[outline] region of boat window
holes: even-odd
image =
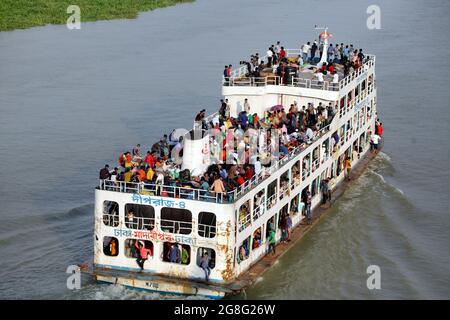
[[[103,251],[106,256],[117,256],[119,252],[118,239],[114,237],[104,237],[103,240]]]
[[[290,203],[289,212],[294,215],[298,213],[299,211],[299,201],[300,195],[299,193],[294,197],[293,197]]]
[[[317,169],[320,164],[319,154],[320,152],[319,146],[318,146],[314,149],[313,153],[312,168],[312,172],[313,172]]]
[[[190,263],[191,249],[189,245],[176,243],[165,242],[161,245],[163,245],[163,255],[162,260],[165,262],[180,264],[185,265],[189,265]]]
[[[345,97],[342,97],[340,100],[340,112],[345,106]]]
[[[355,97],[358,97],[360,92],[360,85],[357,85],[355,88]]]
[[[216,216],[214,213],[206,212],[201,212],[199,213],[198,222],[198,234],[203,237],[208,238],[214,238],[216,235]]]
[[[265,193],[265,191],[264,190],[260,190],[254,197],[253,215],[253,219],[254,221],[264,214]]]
[[[186,209],[172,208],[168,208],[166,207],[161,209],[161,227],[162,231],[171,233],[186,234],[190,234],[192,229],[192,215],[190,211]]]
[[[103,204],[103,222],[105,226],[117,227],[119,224],[119,206],[117,202],[111,201],[104,201]]]
[[[269,209],[276,204],[277,200],[277,179],[268,185],[267,190],[267,209]]]
[[[261,226],[253,232],[252,239],[252,250],[254,250],[258,248],[262,245],[262,226]]]
[[[153,230],[155,225],[155,212],[154,207],[148,205],[132,204],[125,204],[125,227],[132,229],[138,229]]]
[[[275,220],[277,215],[275,214],[267,221],[266,226],[266,238],[268,238],[271,230],[275,230],[276,232],[275,225]]]
[[[314,179],[311,185],[311,196],[313,197],[317,194],[319,181],[320,177],[316,177],[318,178]]]
[[[291,185],[291,190],[295,189],[294,188],[300,184],[300,179],[301,181],[300,174],[300,160],[299,160],[291,167],[292,179],[293,181]]]
[[[215,250],[211,249],[212,248],[199,247],[197,251],[197,264],[200,268],[201,267],[203,266],[201,265],[202,259],[205,253],[207,253],[207,258],[209,259],[209,263],[208,265],[210,269],[214,269],[216,262],[216,254]]]
[[[150,241],[146,240],[132,239],[131,238],[125,240],[125,256],[129,258],[133,258],[136,259],[140,257],[140,252],[139,250],[140,246],[144,246],[147,249],[151,251],[149,252],[148,253],[150,259],[151,257],[152,259],[154,250],[153,249],[153,243]]]
[[[285,196],[289,196],[290,189],[289,188],[290,183],[289,170],[288,170],[282,174],[280,178],[280,200],[284,198]]]
[[[364,92],[366,88],[366,80],[363,80],[361,84],[361,91]]]
[[[305,210],[305,206],[307,198],[307,191],[309,190],[309,186],[308,186],[304,188],[301,193],[301,200],[302,204],[301,202],[302,208],[302,215],[305,216],[305,213],[306,215],[304,208]]]
[[[240,206],[238,214],[239,214],[239,231],[241,231],[243,230],[251,224],[250,202],[250,201],[251,200],[248,200],[245,202]]]
[[[352,91],[350,91],[347,96],[347,106],[349,107],[351,103],[352,97]]]
[[[303,170],[302,175],[303,180],[305,180],[308,176],[309,178],[310,172],[310,153],[303,158],[302,169]]]
[[[250,252],[250,238],[251,238],[250,236],[244,240],[240,246],[238,252],[238,258],[237,256],[238,263],[239,263],[248,259]]]
[[[288,208],[289,204],[284,205],[281,209],[280,209],[278,217],[278,227],[282,226],[281,225],[281,223],[283,216],[284,216],[288,214]]]

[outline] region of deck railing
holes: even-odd
[[[366,55],[365,62],[356,70],[352,72],[342,79],[337,83],[333,83],[329,81],[320,82],[317,80],[306,79],[293,77],[290,83],[283,83],[279,76],[255,77],[246,77],[250,73],[245,64],[235,69],[230,72],[230,77],[228,78],[223,77],[222,85],[227,86],[256,86],[279,85],[291,86],[330,91],[337,91],[342,89],[365,72],[375,64],[375,55]],[[286,49],[286,57],[291,57],[298,56],[302,54],[300,49]],[[260,59],[267,62],[267,55],[260,58]]]

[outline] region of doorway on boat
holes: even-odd
[[[125,240],[125,255],[127,258],[131,258],[136,259],[140,257],[139,248],[141,246],[142,246],[146,249],[150,250],[151,253],[148,254],[149,258],[152,258],[154,250],[153,249],[153,242],[148,240],[143,240],[131,238],[129,238]]]
[[[210,248],[203,247],[199,247],[197,251],[197,255],[196,262],[199,267],[202,267],[201,262],[202,264],[202,258],[204,258],[206,253],[209,260],[208,265],[210,269],[214,269],[216,264],[216,253],[214,249]]]

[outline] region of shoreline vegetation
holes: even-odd
[[[195,0],[0,0],[0,31],[10,31],[16,29],[23,29],[50,24],[66,24],[67,19],[72,15],[66,12],[69,5],[76,5],[80,7],[81,22],[118,19],[133,19],[137,17],[140,12],[149,11],[156,9],[175,5],[181,3],[190,3]]]

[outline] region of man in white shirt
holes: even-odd
[[[318,82],[319,85],[323,84],[324,79],[323,77],[323,73],[320,71],[319,70],[316,74],[316,75]]]
[[[376,152],[378,150],[379,144],[381,138],[380,136],[376,134],[372,134],[370,138],[371,151],[375,151]]]
[[[303,45],[301,49],[302,49],[303,61],[306,62],[308,57],[308,53],[311,47],[310,44],[310,42],[307,42],[307,43]]]
[[[335,71],[333,71],[333,78],[332,82],[333,86],[333,89],[336,90],[338,89],[339,80],[339,76],[337,72]]]
[[[266,53],[268,58],[268,66],[269,68],[272,64],[272,61],[273,53],[270,47],[269,49]]]

